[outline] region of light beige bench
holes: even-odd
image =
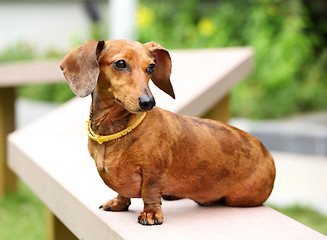
[[[54,217],[48,210],[47,239],[98,239],[244,239],[326,239],[326,237],[283,215],[265,206],[254,208],[232,208],[219,206],[206,208],[201,207],[189,200],[182,200],[170,202],[163,201],[163,210],[165,214],[165,222],[162,226],[146,227],[142,226],[136,222],[138,214],[142,209],[142,199],[133,199],[129,212],[112,213],[99,210],[98,205],[117,195],[106,186],[99,177],[94,163],[87,150],[87,137],[85,131],[89,108],[90,98],[84,99],[74,99],[49,114],[26,127],[9,135],[9,166],[37,195],[57,217]],[[154,95],[159,106],[175,112],[198,116],[205,115],[219,102],[226,102],[221,105],[227,105],[226,97],[232,86],[251,70],[252,62],[252,50],[247,48],[238,49],[179,51],[172,52],[173,66],[172,82],[174,86],[177,98],[174,102],[152,86]],[[220,111],[226,112],[227,106],[215,112],[218,118],[228,116],[224,112],[221,116]],[[214,116],[214,111],[210,111],[209,115]]]
[[[141,199],[132,199],[132,204],[129,212],[106,212],[98,209],[99,205],[109,199],[115,197],[115,193],[106,186],[99,177],[94,163],[87,151],[85,129],[85,119],[88,115],[89,106],[89,99],[75,99],[42,119],[35,122],[29,126],[10,135],[9,140],[9,162],[10,166],[50,209],[59,219],[54,218],[48,211],[48,239],[76,239],[72,233],[79,239],[89,240],[114,239],[232,239],[263,239],[267,240],[318,239],[327,239],[325,236],[265,206],[253,208],[233,208],[220,206],[204,208],[189,200],[182,200],[169,202],[163,201],[163,210],[165,214],[165,222],[162,226],[148,227],[142,226],[136,222],[137,217],[143,206]]]

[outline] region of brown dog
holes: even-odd
[[[171,62],[169,52],[154,42],[144,44],[126,40],[112,40],[104,42],[89,41],[75,51],[66,56],[61,64],[61,68],[72,90],[77,96],[84,97],[92,93],[92,100],[90,112],[89,138],[88,147],[90,154],[94,159],[100,176],[109,187],[119,194],[116,198],[105,203],[100,207],[107,211],[126,211],[131,203],[130,198],[142,198],[144,203],[144,211],[139,215],[138,222],[145,225],[161,224],[164,220],[161,208],[161,196],[166,195],[192,199],[201,205],[210,205],[220,202],[230,206],[257,206],[266,201],[272,190],[275,177],[275,167],[272,157],[262,143],[251,135],[221,122],[178,115],[155,107],[155,102],[148,85],[150,79],[162,90],[174,98],[174,92],[170,82]],[[117,136],[111,135],[128,128]]]

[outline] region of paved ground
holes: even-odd
[[[269,121],[253,121],[245,119],[232,119],[231,124],[253,134],[263,141],[263,142],[273,154],[276,163],[277,175],[274,190],[269,200],[272,204],[287,205],[297,203],[312,206],[327,214],[327,133],[327,113],[315,113],[281,120]],[[17,110],[17,127],[20,128],[24,126],[54,109],[57,105],[18,99],[16,108]]]
[[[275,151],[288,151],[301,154],[305,154],[323,156],[327,157],[327,112],[320,112],[318,113],[304,114],[284,119],[265,121],[253,121],[246,119],[232,119],[231,124],[237,126],[242,129],[253,134],[255,136],[262,140],[269,149]]]
[[[16,113],[15,111],[16,117],[16,128],[21,128],[27,125],[37,119],[43,116],[58,106],[57,104],[52,104],[44,102],[30,101],[31,100],[22,99],[18,99],[16,102],[16,107],[15,105]]]
[[[275,162],[277,172],[276,177],[275,186],[272,194],[269,199],[269,202],[278,205],[285,205],[298,204],[312,206],[327,215],[327,158],[308,155],[301,155],[292,153],[278,152],[272,152]]]

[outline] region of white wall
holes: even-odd
[[[36,3],[0,3],[0,51],[20,42],[27,43],[41,52],[45,51],[51,48],[65,51],[70,49],[76,43],[77,39],[83,42],[89,39],[90,37],[91,24],[82,3],[45,3],[40,2]]]

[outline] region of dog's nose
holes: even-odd
[[[145,94],[140,97],[139,98],[139,105],[142,110],[147,111],[151,110],[155,105],[156,104],[155,100],[153,96],[150,96]]]

